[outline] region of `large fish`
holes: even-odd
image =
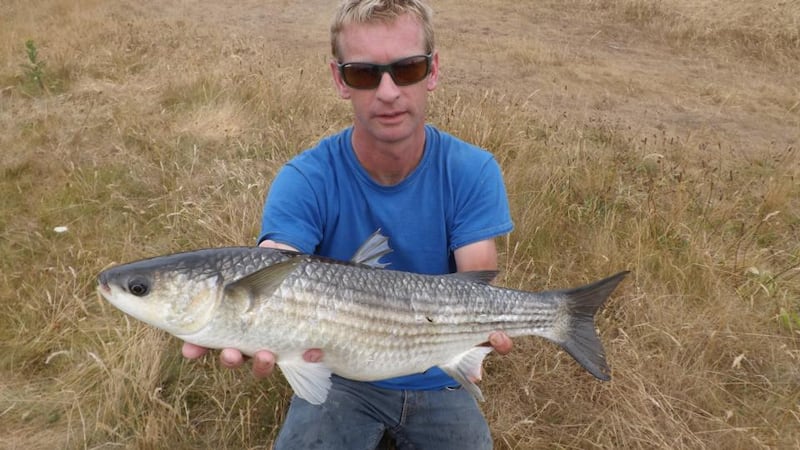
[[[322,404],[328,395],[331,373],[354,380],[372,381],[421,372],[437,365],[479,399],[484,399],[474,380],[480,379],[482,360],[493,349],[482,345],[492,331],[501,330],[510,336],[537,335],[558,344],[594,376],[602,380],[610,379],[602,345],[595,330],[594,315],[627,272],[578,288],[534,293],[491,286],[489,282],[497,272],[470,272],[436,276],[381,269],[378,259],[390,251],[385,238],[376,232],[348,263],[289,251],[254,247],[215,248],[157,257],[110,268],[99,275],[99,292],[112,304],[133,317],[165,331],[185,341],[209,348],[236,348],[248,355],[266,348],[277,356],[277,364],[298,396],[314,404]],[[310,347],[324,350],[323,362],[304,362],[302,355]]]

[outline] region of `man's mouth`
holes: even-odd
[[[404,111],[398,111],[394,112],[390,112],[382,113],[377,115],[378,118],[384,120],[390,120],[398,118],[404,115]]]

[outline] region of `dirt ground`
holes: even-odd
[[[661,132],[737,152],[764,146],[783,148],[796,145],[800,134],[800,97],[798,68],[767,63],[732,52],[720,45],[678,47],[650,28],[637,23],[621,23],[600,7],[591,14],[575,2],[472,2],[466,9],[464,2],[453,0],[432,0],[435,15],[444,89],[490,91],[527,99],[528,106],[559,115],[566,111],[581,111],[582,119],[596,117],[611,122],[626,124],[644,134]],[[284,65],[306,58],[319,59],[319,71],[328,72],[325,63],[329,55],[328,28],[333,3],[323,0],[275,2],[271,5],[249,0],[230,5],[224,2],[187,1],[163,3],[139,13],[199,29],[222,30],[234,41],[240,37],[263,39],[266,44],[281,51]]]
[[[457,81],[459,89],[493,90],[529,98],[534,108],[575,111],[629,124],[635,128],[669,131],[673,134],[726,143],[742,150],[767,144],[782,146],[795,145],[800,134],[800,96],[797,68],[776,69],[755,60],[748,62],[720,48],[676,48],[635,25],[613,22],[600,11],[593,17],[565,2],[476,2],[467,8],[460,1],[433,1],[445,87],[450,79]],[[236,8],[198,3],[196,8],[184,3],[180,10],[167,11],[190,21],[216,28],[222,22],[232,35],[261,35],[290,54],[296,49],[315,49],[323,58],[328,52],[327,30],[330,2],[323,1],[286,2],[277,15],[254,2],[245,2]],[[530,60],[530,64],[520,71],[519,58]]]

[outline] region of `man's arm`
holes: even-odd
[[[497,270],[498,262],[496,247],[494,239],[488,239],[463,246],[455,250],[454,256],[458,272],[489,270]],[[488,343],[500,354],[504,355],[508,353],[512,350],[513,344],[510,338],[504,332],[494,332],[489,337]]]
[[[259,245],[260,247],[273,248],[277,249],[295,251],[299,251],[299,250],[289,245],[274,241],[270,240],[263,240]]]
[[[487,239],[463,246],[455,250],[454,256],[458,272],[490,270],[497,270],[498,266],[498,258],[494,239]]]

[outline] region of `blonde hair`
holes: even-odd
[[[432,22],[432,9],[420,0],[344,0],[340,5],[334,17],[330,31],[332,55],[337,61],[341,56],[341,51],[338,45],[338,38],[345,26],[349,24],[361,24],[377,22],[389,23],[406,14],[410,14],[423,26],[425,53],[432,53],[434,49],[434,32]]]

